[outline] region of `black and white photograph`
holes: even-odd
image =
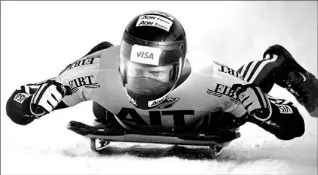
[[[1,174],[190,174],[317,174],[317,124],[318,110],[317,47],[317,1],[1,1]]]

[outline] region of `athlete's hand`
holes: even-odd
[[[56,107],[62,100],[64,96],[72,94],[70,86],[66,86],[54,80],[47,80],[46,82],[42,83],[35,93],[33,94],[30,105],[30,110],[34,117],[38,118],[44,115],[53,111]]]
[[[231,88],[235,91],[238,98],[241,103],[245,108],[246,109],[248,114],[254,117],[259,120],[264,121],[268,120],[271,116],[272,112],[272,109],[269,101],[266,95],[267,94],[264,94],[260,88],[254,85],[250,84],[245,85],[239,84],[234,84]]]

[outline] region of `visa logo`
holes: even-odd
[[[152,59],[153,61],[154,57],[153,53],[140,51],[141,52],[137,52],[137,57],[142,58],[148,59]]]

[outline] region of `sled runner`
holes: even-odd
[[[66,128],[76,133],[85,137],[89,138],[91,142],[91,148],[93,152],[101,153],[103,149],[107,147],[110,142],[136,142],[145,143],[166,144],[181,145],[204,146],[209,146],[211,149],[211,153],[213,157],[220,153],[223,147],[227,146],[231,141],[239,137],[240,137],[240,133],[235,131],[223,131],[211,133],[191,133],[175,131],[167,132],[159,132],[143,130],[127,130],[116,128],[99,128],[87,125],[83,123],[75,121],[71,121]]]

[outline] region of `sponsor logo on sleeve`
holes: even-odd
[[[145,26],[151,26],[159,28],[164,30],[168,32],[169,32],[170,28],[173,23],[173,22],[170,18],[162,17],[164,16],[152,15],[143,15],[141,16],[140,16],[136,24],[136,27]]]
[[[23,93],[19,93],[15,95],[14,100],[15,101],[21,104],[29,97],[30,97],[30,94]]]
[[[101,86],[97,83],[93,82],[94,78],[94,76],[92,75],[87,76],[79,77],[70,81],[69,82],[70,87],[72,88],[72,92],[74,93],[74,92],[78,91],[78,88],[84,86],[86,88],[98,88]]]
[[[131,61],[132,61],[145,64],[154,65],[159,65],[159,60],[161,53],[161,49],[157,48],[153,48],[145,46],[135,45],[133,45],[131,53]]]
[[[101,54],[97,54],[93,55],[89,55],[81,59],[74,62],[75,63],[70,64],[62,71],[61,72],[59,75],[60,75],[66,71],[71,70],[71,69],[83,66],[94,64],[94,62],[101,57]]]
[[[236,71],[235,70],[230,68],[227,66],[222,64],[215,61],[214,62],[219,66],[218,71],[220,72],[234,76],[242,80],[244,80],[242,76]]]
[[[238,100],[234,90],[230,87],[225,85],[220,84],[216,84],[215,88],[213,89],[209,89],[208,87],[207,92],[207,93],[214,96],[221,97],[224,95],[230,97],[230,100],[236,104],[240,104],[239,100]]]

